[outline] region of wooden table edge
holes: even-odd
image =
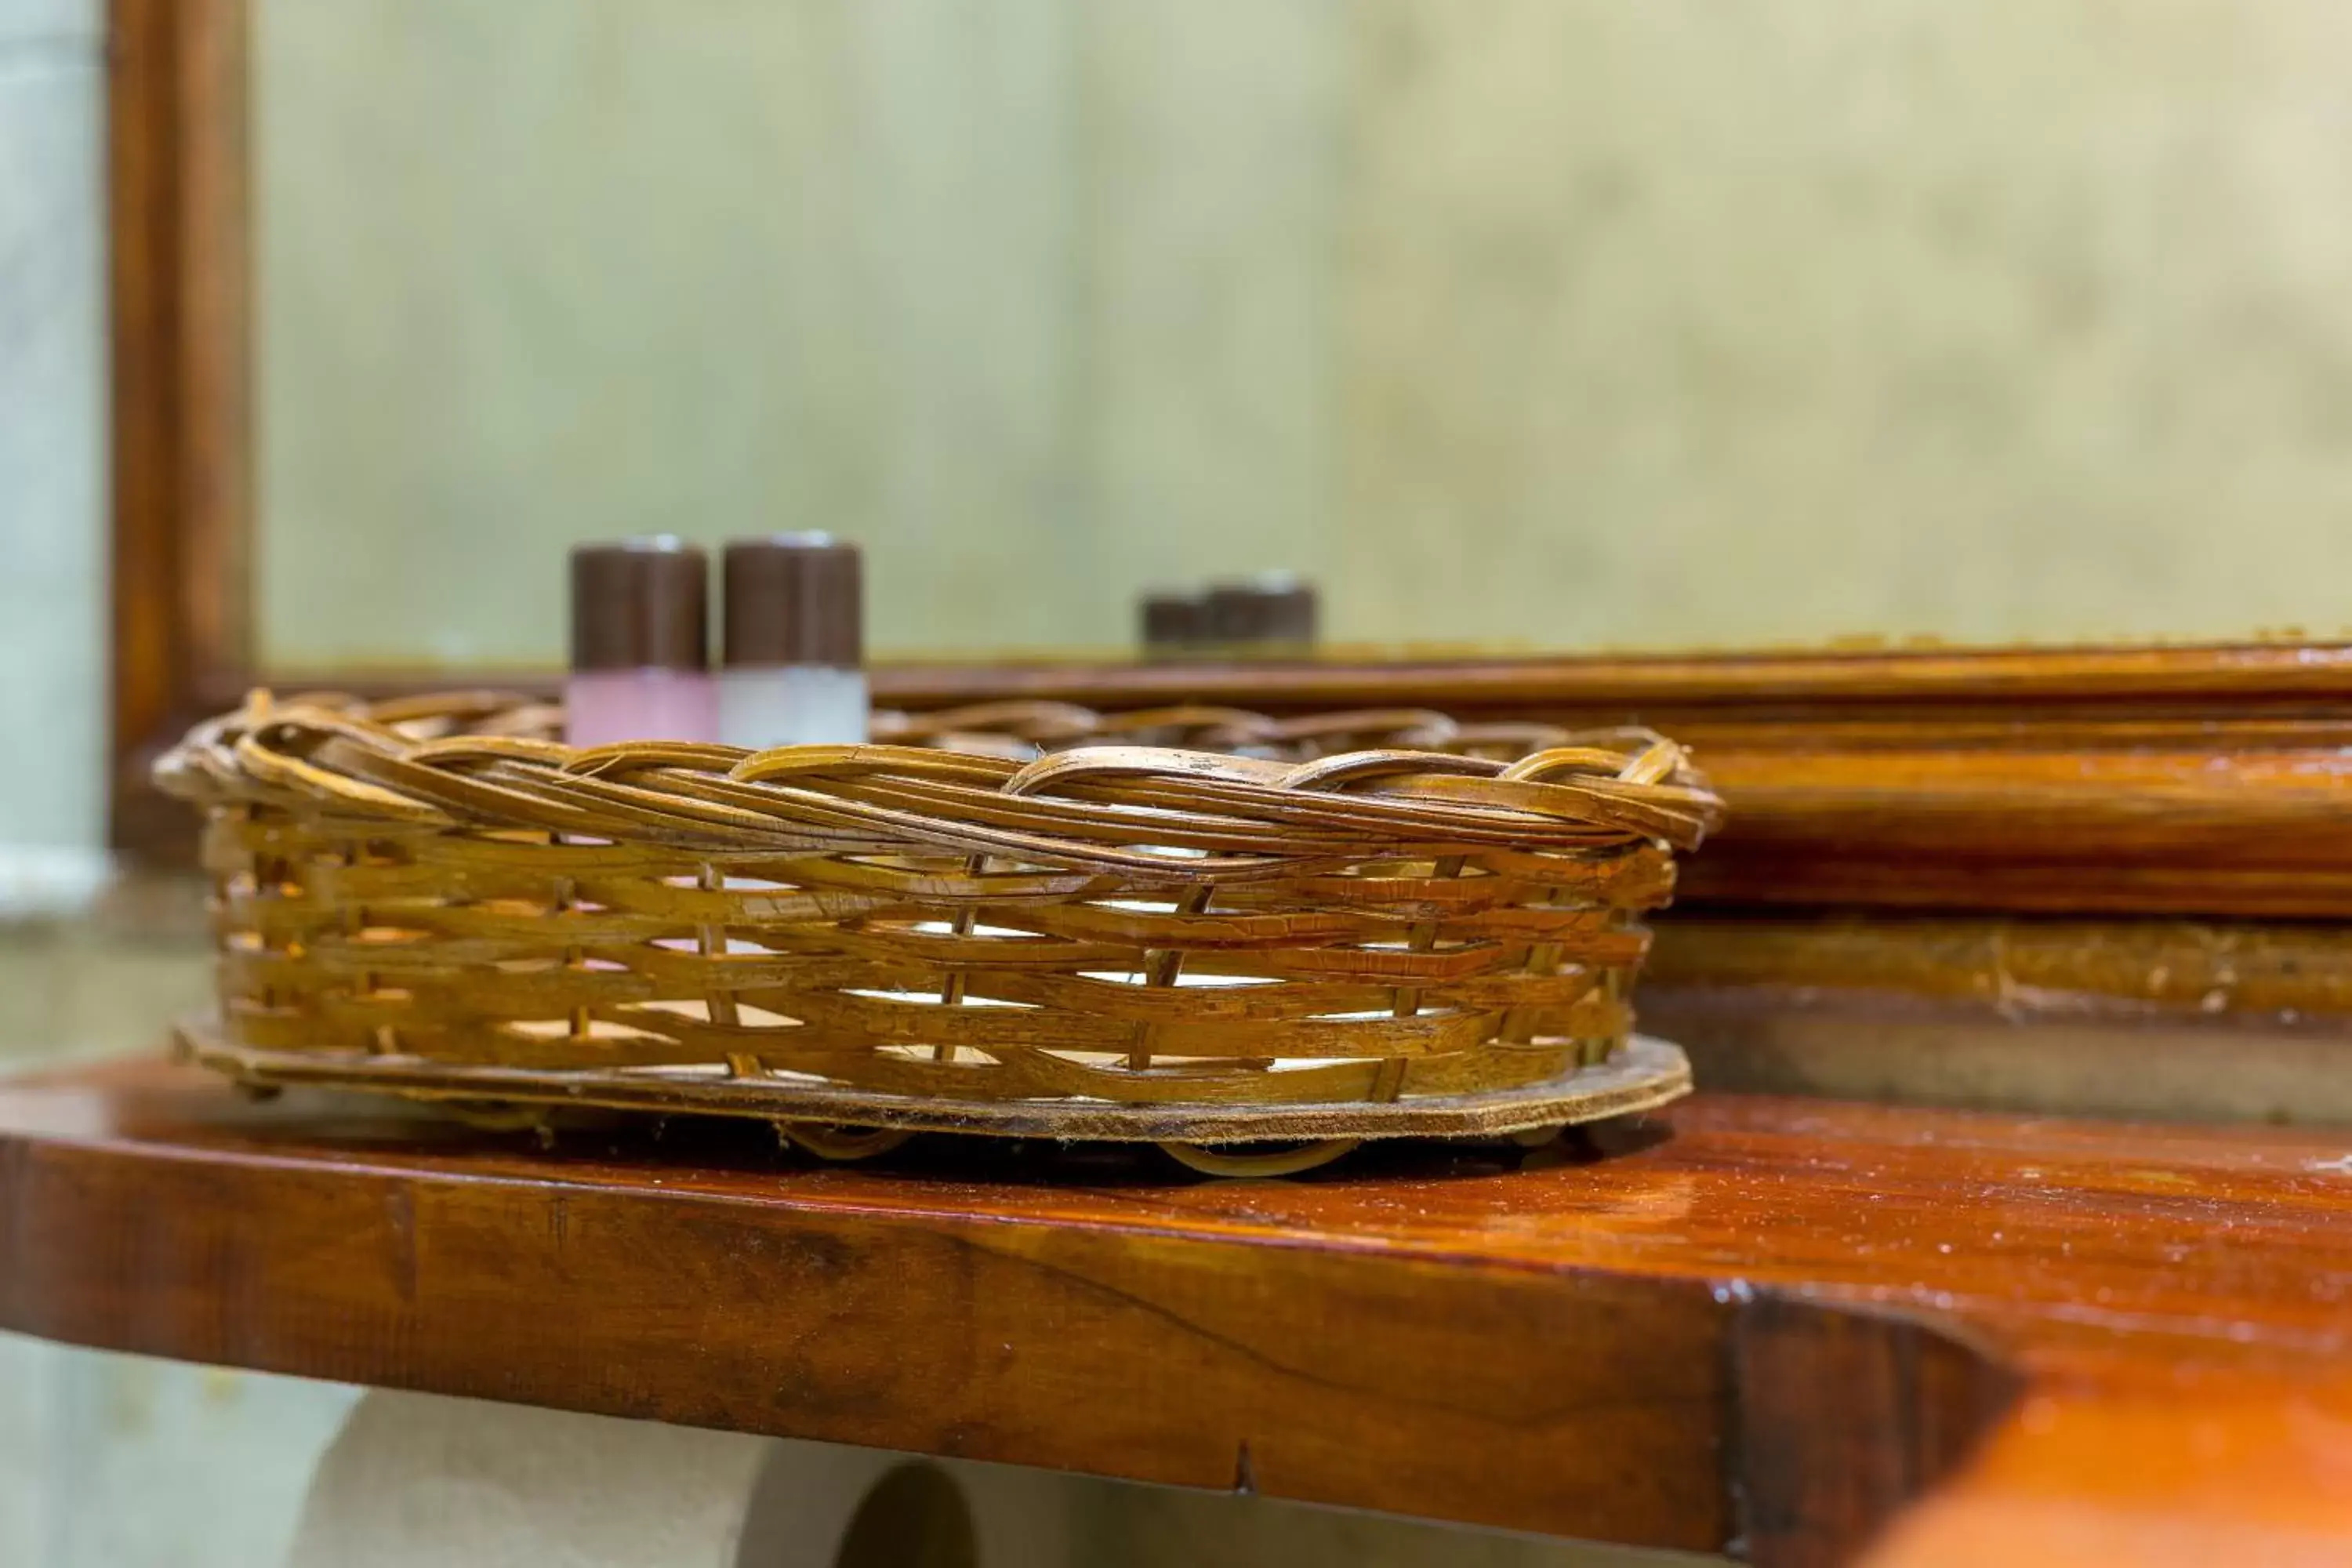
[[[77,1069],[0,1086],[0,1326],[69,1343],[286,1373],[1061,1468],[1648,1545],[1733,1550],[1774,1564],[1843,1561],[1874,1540],[1874,1560],[1910,1568],[2000,1554],[2025,1563],[2082,1561],[2053,1518],[2112,1525],[2105,1562],[2157,1563],[2352,1550],[2352,1504],[2327,1485],[2352,1447],[2352,1355],[2267,1356],[2264,1332],[2199,1336],[2159,1312],[2097,1335],[1989,1294],[1895,1287],[1778,1258],[1700,1257],[1664,1229],[1657,1257],[1572,1261],[1250,1223],[1244,1189],[1204,1202],[1151,1188],[1130,1210],[1118,1193],[1030,1185],[974,1205],[967,1190],[829,1173],[703,1176],[686,1167],[537,1164],[526,1152],[482,1158],[264,1138],[275,1109],[247,1111],[170,1068]],[[2170,1455],[2199,1423],[2221,1421],[2238,1440],[2186,1492],[2115,1485],[2081,1449]],[[1851,1418],[1791,1426],[1828,1379],[1847,1392]],[[1377,1183],[1277,1189],[1286,1204],[1345,1205]],[[175,1134],[167,1108],[136,1126],[140,1097],[218,1114]],[[1646,1246],[1640,1213],[1614,1222]]]

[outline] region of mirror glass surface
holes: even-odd
[[[664,531],[698,539],[820,527],[864,542],[877,657],[1126,656],[1142,590],[1286,567],[1318,584],[1327,644],[1528,651],[1736,648],[1867,638],[1981,643],[2227,638],[2343,626],[2352,571],[2352,205],[2340,200],[2352,12],[2280,0],[2056,0],[2031,6],[1593,0],[257,0],[253,26],[257,637],[265,670],[553,666],[562,657],[564,549],[579,540]]]

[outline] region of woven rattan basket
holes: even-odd
[[[215,884],[220,1009],[182,1028],[195,1057],[257,1086],[308,1082],[377,1089],[525,1120],[570,1105],[758,1116],[824,1155],[871,1153],[916,1130],[1160,1142],[1203,1170],[1303,1168],[1370,1136],[1516,1134],[1662,1103],[1688,1087],[1680,1052],[1632,1035],[1628,994],[1648,939],[1637,918],[1670,896],[1675,850],[1696,847],[1720,806],[1677,745],[1644,731],[1459,725],[1434,712],[1389,711],[1286,721],[1211,708],[1109,715],[1040,702],[877,719],[877,744],[764,751],[667,742],[575,751],[556,742],[557,711],[511,696],[475,693],[384,703],[256,694],[242,711],[201,726],[157,767],[159,784],[206,810],[203,860]],[[1269,1156],[1232,1151],[1262,1139],[1304,1144]]]

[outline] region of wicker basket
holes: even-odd
[[[182,1030],[195,1056],[251,1083],[337,1082],[531,1117],[567,1104],[760,1116],[821,1154],[861,1155],[919,1129],[1163,1142],[1202,1168],[1280,1168],[1326,1157],[1364,1136],[1515,1133],[1657,1104],[1688,1087],[1679,1052],[1631,1036],[1628,994],[1648,940],[1636,917],[1670,896],[1674,849],[1696,847],[1720,805],[1675,743],[1637,730],[1572,735],[1535,726],[1466,726],[1419,710],[1280,721],[1219,709],[1113,714],[1029,702],[876,721],[880,744],[763,751],[667,742],[575,751],[554,742],[558,712],[509,695],[471,693],[379,704],[257,693],[241,711],[199,727],[156,768],[162,786],[206,808],[203,861],[216,884],[220,1012]],[[1309,1142],[1271,1162],[1221,1159],[1219,1147],[1269,1138]]]

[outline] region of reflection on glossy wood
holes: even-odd
[[[1730,994],[1772,992],[1786,999],[1848,998],[1963,1005],[2013,1018],[2051,1016],[2216,1020],[2294,1024],[2341,1019],[2352,1011],[2352,946],[2341,926],[2323,923],[1878,914],[1785,914],[1741,919],[1686,910],[1657,919],[1645,986]]]
[[[289,1096],[257,1108],[177,1069],[136,1065],[20,1084],[0,1094],[0,1324],[59,1339],[331,1377],[1023,1462],[1659,1545],[1744,1548],[1766,1563],[1844,1561],[1905,1499],[1930,1492],[1877,1549],[1884,1563],[2245,1563],[2352,1546],[2352,1351],[2344,1298],[2352,1272],[2352,1165],[2341,1140],[2272,1131],[2181,1131],[1719,1096],[1610,1132],[1605,1159],[1565,1150],[1510,1163],[1422,1149],[1364,1152],[1345,1178],[1188,1184],[1143,1155],[982,1152],[921,1139],[871,1168],[803,1166],[699,1127],[642,1144],[625,1131],[573,1131],[555,1148]]]
[[[2339,926],[2320,922],[1794,911],[1738,915],[1685,908],[1661,915],[1638,1002],[1643,1026],[1686,1046],[1700,1082],[1709,1087],[2105,1115],[2352,1125],[2352,1079],[2344,1071],[2352,1020],[2352,947]]]

